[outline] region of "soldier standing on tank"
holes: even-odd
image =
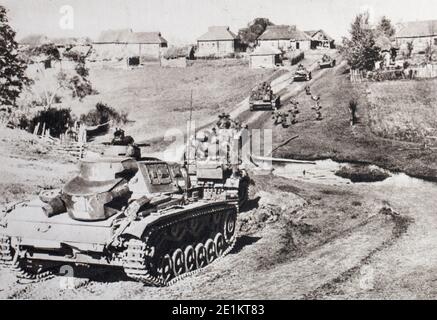
[[[139,147],[135,144],[134,139],[130,136],[126,136],[124,140],[124,141],[127,145],[126,154],[127,157],[131,157],[137,159],[135,160],[139,160],[141,157],[141,151]]]

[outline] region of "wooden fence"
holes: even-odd
[[[368,73],[367,71],[361,70],[350,70],[350,81],[354,83],[360,83],[368,81],[400,80],[401,79],[424,79],[437,78],[437,65],[433,64],[428,64],[428,65],[406,68],[408,69],[391,70],[391,69]],[[399,72],[401,74],[399,77]]]
[[[424,66],[418,67],[414,67],[410,68],[414,71],[414,77],[417,78],[436,78],[437,76],[437,65],[433,64],[429,64]]]
[[[50,135],[50,129],[46,129],[46,123],[38,123],[35,127],[33,134],[44,140],[49,141],[53,144],[55,144],[55,150],[56,150],[62,153],[67,153],[73,156],[78,159],[81,159],[85,156],[87,148],[87,129],[83,126],[78,126],[76,122],[73,127],[68,128],[65,133],[61,134],[59,138],[55,138]]]
[[[367,81],[366,76],[366,71],[362,70],[355,70],[351,69],[350,72],[350,81],[354,83],[360,83],[366,81]]]

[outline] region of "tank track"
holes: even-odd
[[[28,283],[32,283],[41,282],[49,279],[54,277],[54,275],[51,271],[37,272],[36,273],[30,272],[27,269],[24,265],[24,262],[18,258],[18,251],[13,255],[10,238],[4,235],[0,235],[0,265],[2,268],[6,268],[12,271],[19,280],[24,280]]]
[[[124,271],[128,277],[135,280],[151,286],[168,286],[173,284],[180,280],[192,275],[200,272],[209,264],[221,259],[233,249],[236,239],[238,205],[232,207],[228,205],[219,208],[215,207],[205,208],[196,212],[192,212],[188,215],[179,219],[158,225],[153,227],[147,235],[144,240],[134,239],[130,239],[124,257]],[[223,214],[225,221],[231,214],[231,210],[235,210],[235,218],[232,235],[226,240],[226,231],[223,231],[223,237],[227,247],[219,254],[215,253],[215,258],[209,262],[204,266],[199,267],[191,271],[184,270],[182,273],[170,279],[166,280],[147,262],[149,257],[153,256],[154,251],[153,240],[154,237],[159,238],[157,235],[161,232],[169,231],[172,226],[181,223],[186,223],[195,219],[200,219],[208,215],[217,214]],[[217,232],[209,235],[207,240],[198,242],[196,247],[201,244],[204,245],[213,241],[211,236],[217,237]],[[173,252],[163,251],[160,256],[170,255]],[[222,227],[226,228],[226,221]],[[179,245],[177,250],[181,249]],[[181,246],[185,247],[186,244]]]

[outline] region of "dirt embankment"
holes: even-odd
[[[0,173],[1,177],[0,184],[0,205],[10,204],[17,201],[23,201],[28,200],[36,195],[42,190],[60,187],[73,173],[76,168],[76,160],[71,156],[57,152],[54,145],[40,140],[35,136],[23,131],[0,128]]]

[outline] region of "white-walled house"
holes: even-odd
[[[303,51],[311,49],[311,38],[304,32],[299,30],[296,26],[282,25],[275,25],[273,26],[267,26],[266,30],[258,37],[257,41],[260,46],[269,46],[282,51],[301,50]]]
[[[238,44],[238,40],[236,35],[231,31],[228,26],[212,26],[208,28],[208,31],[197,39],[197,49],[196,56],[200,57],[211,56],[209,55],[224,56],[236,52],[236,48]]]

